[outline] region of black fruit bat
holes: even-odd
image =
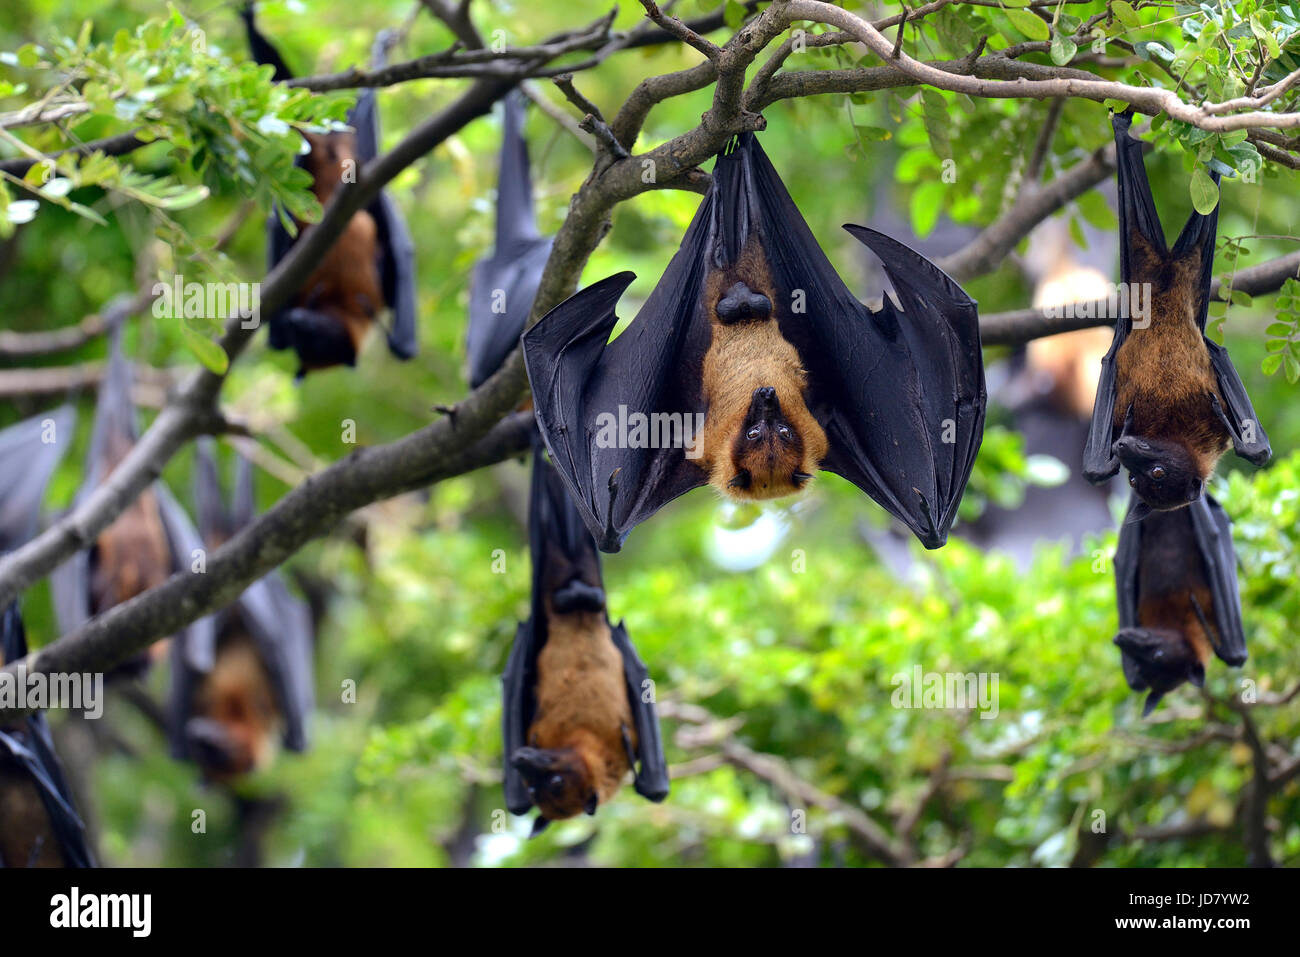
[[[48,725],[43,713],[22,718],[16,725],[0,726],[0,867],[50,866],[93,867],[94,859],[54,749]],[[0,555],[24,545],[36,533],[37,521],[49,479],[73,438],[75,411],[68,406],[31,418],[0,431]],[[0,665],[23,658],[28,650],[18,604],[14,602],[0,612]]]
[[[415,317],[417,296],[413,245],[399,209],[383,191],[368,207],[356,213],[312,274],[305,280],[292,303],[269,318],[269,344],[276,349],[293,349],[300,359],[299,378],[309,370],[354,364],[364,338],[384,307],[392,311],[392,325],[387,334],[389,349],[398,359],[411,359],[417,352]],[[310,149],[295,162],[313,175],[313,194],[325,206],[345,180],[354,182],[361,168],[377,155],[380,139],[378,110],[373,89],[363,90],[347,119],[352,132],[303,133]],[[292,76],[274,46],[256,29],[250,4],[241,11],[256,62],[274,67],[276,81]],[[272,270],[296,242],[286,226],[284,210],[273,210],[268,221],[268,260]],[[311,226],[297,221],[298,237]],[[377,47],[384,50],[383,37]]]
[[[167,729],[174,758],[197,763],[210,780],[225,780],[270,765],[278,739],[291,751],[304,751],[307,745],[307,723],[313,707],[313,626],[307,606],[290,594],[282,579],[274,572],[249,586],[232,605],[214,614],[215,629],[183,635],[171,646],[172,678]],[[231,507],[226,508],[210,440],[200,441],[196,457],[195,494],[200,529],[207,548],[215,549],[252,521],[254,513],[251,466],[239,457]]]
[[[1115,561],[1115,571],[1120,630],[1113,642],[1120,648],[1125,679],[1134,691],[1150,690],[1143,713],[1149,715],[1163,696],[1187,680],[1201,687],[1212,651],[1230,666],[1240,666],[1247,658],[1230,521],[1216,500],[1206,493],[1183,509],[1152,512],[1135,521],[1143,503],[1133,495],[1127,520],[1121,529]]]
[[[29,418],[0,431],[0,552],[12,551],[28,541],[36,532],[41,508],[49,481],[64,453],[73,441],[76,418],[75,410],[70,406],[62,406],[54,411]]]
[[[175,572],[190,569],[201,542],[189,518],[160,480],[144,490],[96,539],[89,549],[78,552],[49,577],[56,615],[61,633],[74,631],[91,618],[163,582]],[[85,461],[84,480],[74,500],[74,509],[87,499],[129,452],[137,437],[135,409],[131,397],[131,370],[122,349],[120,327],[111,333],[109,366],[99,388],[89,450]],[[204,635],[212,630],[211,618],[203,618],[187,626],[181,634]],[[137,671],[148,665],[152,654],[146,653],[126,665],[126,671]]]
[[[82,820],[78,814],[54,748],[46,717],[40,713],[22,718],[16,726],[0,726],[0,867],[94,867],[95,862]],[[16,601],[0,612],[0,665],[23,658],[28,651],[22,622]]]
[[[476,263],[471,284],[467,350],[470,386],[475,388],[492,375],[518,343],[530,311],[554,240],[539,235],[535,222],[527,144],[523,134],[525,96],[516,89],[504,99],[504,125],[498,175],[495,246],[492,254]]]
[[[608,618],[598,552],[555,470],[548,464],[537,442],[530,490],[529,533],[532,564],[531,617],[519,626],[503,678],[503,723],[506,804],[513,814],[525,814],[534,804],[540,810],[532,833],[539,833],[550,821],[595,812],[597,806],[615,796],[629,769],[633,770],[636,792],[657,803],[669,793],[669,779],[650,680],[622,624],[613,625]]]
[[[958,285],[924,257],[878,232],[857,225],[844,228],[881,258],[902,309],[885,300],[876,312],[858,302],[835,273],[753,135],[745,134],[717,159],[712,185],[664,275],[630,326],[609,345],[617,301],[635,275],[626,271],[597,283],[560,304],[522,337],[540,430],[575,503],[602,550],[616,552],[631,528],[683,493],[707,483],[734,499],[774,498],[801,490],[818,468],[843,475],[909,526],[928,548],[944,544],[983,434],[985,386],[975,304]]]
[[[1123,465],[1129,472],[1129,483],[1142,501],[1133,516],[1184,506],[1200,497],[1209,476],[1230,443],[1238,455],[1258,465],[1271,457],[1268,439],[1226,350],[1204,335],[1209,304],[1218,209],[1205,216],[1193,211],[1171,251],[1167,246],[1145,172],[1141,143],[1129,135],[1132,111],[1113,116],[1119,185],[1122,280],[1130,295],[1139,290],[1146,310],[1129,309],[1133,316],[1117,318],[1113,343],[1103,362],[1084,460],[1084,475],[1094,483],[1110,478]]]

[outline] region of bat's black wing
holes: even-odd
[[[608,347],[603,346],[616,321],[614,306],[632,274],[613,276],[564,302],[522,337],[541,432],[602,550],[616,551],[629,530],[675,497],[706,482],[704,472],[679,448],[612,448],[601,425],[629,414],[702,413],[702,360],[711,339],[709,315],[702,293],[709,271],[734,264],[749,239],[757,239],[771,272],[781,334],[796,347],[808,373],[809,408],[827,433],[831,446],[822,467],[848,478],[908,525],[929,548],[944,544],[982,436],[985,391],[975,303],[950,279],[920,255],[872,230],[850,226],[850,231],[882,259],[904,309],[886,303],[876,312],[859,303],[838,278],[752,134],[745,134],[716,164],[713,183],[668,269],[631,325]]]
[[[35,534],[41,507],[49,481],[56,466],[73,440],[76,415],[73,406],[62,406],[56,410],[21,421],[0,432],[0,552],[11,551],[21,546]]]
[[[1141,521],[1129,521],[1141,500],[1133,493],[1124,524],[1120,528],[1117,549],[1114,559],[1114,570],[1120,630],[1138,626],[1139,587],[1139,573],[1143,525]],[[1121,663],[1126,680],[1132,690],[1139,691],[1146,689],[1149,685],[1142,675],[1138,662],[1126,652],[1121,649]]]
[[[1199,252],[1201,260],[1198,288],[1197,323],[1203,334],[1206,326],[1212,281],[1218,206],[1207,216],[1193,211],[1170,251],[1153,200],[1143,158],[1142,143],[1129,135],[1133,113],[1129,111],[1112,117],[1116,146],[1121,246],[1121,279],[1126,289],[1148,277],[1138,276],[1133,262],[1135,241],[1142,240],[1161,256],[1171,256],[1176,260]],[[1103,360],[1091,427],[1084,454],[1084,475],[1094,483],[1106,480],[1119,471],[1119,457],[1113,452],[1118,353],[1134,327],[1124,308],[1116,321],[1113,343]],[[1268,439],[1254,412],[1244,386],[1225,349],[1208,338],[1204,338],[1223,400],[1222,416],[1237,454],[1256,464],[1264,464],[1271,455]],[[1219,172],[1211,170],[1212,179],[1218,183]]]
[[[410,359],[417,353],[416,314],[417,293],[416,284],[415,250],[402,213],[386,192],[382,191],[367,208],[376,225],[378,238],[380,279],[385,302],[392,314],[387,340],[391,353],[399,359]],[[348,122],[355,132],[357,166],[362,167],[378,155],[381,141],[378,106],[374,89],[366,89],[361,92],[348,118]]]
[[[32,781],[46,810],[54,836],[58,840],[65,864],[70,867],[95,867],[95,862],[83,823],[77,812],[60,763],[55,752],[47,721],[43,713],[25,717],[17,727],[0,728],[0,753],[26,772]],[[15,602],[0,614],[0,663],[19,659],[26,655],[27,649],[21,618]]]
[[[520,772],[512,766],[510,759],[517,749],[525,745],[527,730],[536,711],[535,689],[537,680],[536,660],[541,648],[539,641],[539,630],[544,636],[544,629],[535,627],[539,620],[532,618],[518,625],[515,639],[503,676],[503,736],[504,786],[506,805],[512,814],[523,815],[534,805]]]
[[[257,64],[273,66],[273,79],[278,82],[291,79],[293,75],[285,63],[277,48],[261,32],[255,23],[254,5],[251,1],[241,5],[240,15],[244,22],[250,50]]]
[[[535,222],[527,144],[523,134],[524,96],[515,90],[504,99],[504,126],[499,168],[496,214],[496,238],[493,253],[476,263],[471,282],[467,350],[470,386],[475,388],[494,373],[517,344],[528,318],[553,241],[539,235]]]
[[[1212,636],[1215,651],[1219,658],[1231,666],[1240,666],[1246,661],[1247,653],[1242,617],[1237,574],[1237,558],[1232,539],[1230,520],[1218,502],[1207,493],[1189,506],[1192,531],[1203,561],[1214,607],[1214,629],[1218,634]]]
[[[623,660],[627,691],[638,738],[637,757],[641,767],[634,768],[636,792],[654,802],[662,801],[668,795],[670,787],[668,767],[664,753],[654,696],[654,685],[645,666],[638,656],[622,623],[611,626],[611,637]]]

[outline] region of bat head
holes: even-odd
[[[1186,506],[1200,497],[1205,487],[1199,464],[1187,447],[1176,441],[1145,438],[1127,433],[1115,441],[1113,450],[1129,473],[1129,484],[1145,504],[1155,510],[1171,510]]]
[[[744,500],[781,497],[801,490],[811,477],[811,470],[815,466],[805,462],[805,441],[801,428],[784,413],[775,387],[761,386],[753,391],[750,404],[733,441],[730,458],[731,474],[725,481],[725,491],[732,497]],[[799,399],[800,411],[812,420]]]
[[[192,713],[185,726],[185,734],[192,758],[211,780],[227,780],[268,766],[274,757],[281,732],[282,721],[267,668],[247,635],[239,634],[227,638],[219,647],[213,668],[195,691]]]
[[[584,758],[574,748],[539,749],[531,747],[520,747],[511,755],[511,765],[523,776],[530,797],[538,808],[542,819],[553,820],[570,818],[583,813],[594,814],[599,801],[592,775]]]
[[[303,164],[313,177],[313,191],[320,202],[325,203],[345,180],[355,181],[358,171],[357,166],[355,134],[346,132],[321,134],[304,131],[303,135],[310,147],[310,151]]]
[[[1136,680],[1129,680],[1134,690],[1151,690],[1143,714],[1149,714],[1163,696],[1188,680],[1198,687],[1204,684],[1205,672],[1190,643],[1182,633],[1171,629],[1138,627],[1122,629],[1114,638],[1114,642],[1134,666]]]

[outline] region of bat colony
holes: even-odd
[[[473,269],[466,353],[471,386],[485,382],[520,344],[537,414],[527,523],[533,572],[530,617],[519,625],[503,678],[504,792],[513,814],[537,808],[534,835],[552,821],[595,812],[631,779],[637,793],[657,803],[670,789],[652,682],[623,625],[611,622],[599,551],[617,552],[631,530],[676,497],[705,484],[731,500],[764,500],[800,494],[820,470],[840,474],[907,527],[927,549],[945,544],[982,439],[987,397],[976,303],[932,262],[881,232],[850,224],[844,228],[880,260],[894,290],[875,310],[861,304],[838,276],[752,133],[739,136],[717,157],[711,185],[667,269],[629,326],[611,342],[618,301],[635,276],[622,272],[592,284],[524,328],[552,245],[535,226],[521,93],[505,99],[494,250]],[[1269,459],[1269,443],[1225,349],[1205,337],[1218,214],[1193,214],[1169,249],[1153,203],[1130,113],[1113,117],[1118,167],[1122,281],[1151,288],[1149,322],[1119,316],[1098,376],[1081,472],[1096,484],[1126,468],[1132,496],[1115,559],[1121,662],[1128,685],[1147,694],[1145,713],[1182,682],[1203,683],[1211,654],[1239,667],[1246,652],[1229,519],[1204,486],[1227,448],[1257,465]],[[205,780],[222,785],[270,764],[278,745],[302,751],[313,706],[313,625],[306,608],[274,573],[250,586],[232,605],[195,622],[111,677],[130,681],[169,647],[171,685],[165,728],[174,757],[195,763]],[[388,347],[399,360],[416,354],[414,252],[397,206],[384,194],[358,213],[288,306],[269,319],[270,345],[297,353],[299,373],[354,363],[367,331],[389,310]],[[239,532],[254,517],[250,467],[240,459],[232,504],[226,505],[213,448],[201,442],[194,472],[198,530],[161,481],[154,483],[87,547],[51,576],[58,625],[63,633],[157,585]],[[95,860],[43,716],[0,729],[0,865],[92,866]],[[22,467],[0,469],[0,552],[17,548],[33,535],[45,489],[63,451],[75,422],[69,408],[0,431],[0,458]],[[110,476],[137,439],[130,368],[114,329],[77,503]],[[321,204],[379,149],[378,115],[373,90],[366,90],[349,117],[350,131],[306,135],[305,167]],[[1031,365],[1053,370],[1056,403],[1075,417],[1091,379],[1057,343],[1029,352]],[[608,422],[625,413],[686,425],[664,442],[606,442]],[[274,267],[309,226],[276,210],[268,223],[269,260]],[[291,74],[247,7],[243,11],[252,54],[282,81]],[[14,661],[28,651],[16,602],[3,610],[0,661]]]

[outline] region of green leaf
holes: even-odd
[[[1265,357],[1262,361],[1261,366],[1261,371],[1267,376],[1272,376],[1277,372],[1282,362],[1283,356],[1281,353],[1275,353]]]
[[[1058,33],[1052,36],[1050,52],[1051,59],[1057,66],[1063,66],[1069,63],[1077,53],[1077,45],[1073,40]]]
[[[1125,0],[1112,0],[1111,9],[1117,19],[1125,26],[1129,28],[1136,28],[1140,26],[1140,20],[1136,11],[1130,3]]]
[[[737,29],[742,25],[747,13],[744,5],[736,0],[727,0],[724,11],[724,19],[727,27],[733,30]]]
[[[183,337],[186,345],[198,360],[210,371],[218,375],[224,375],[229,366],[229,358],[221,346],[217,343],[186,326],[182,326]]]
[[[1202,215],[1209,215],[1216,208],[1219,198],[1219,188],[1213,181],[1203,166],[1198,165],[1193,173],[1189,188],[1194,208]]]
[[[1004,12],[1015,28],[1031,40],[1038,41],[1047,41],[1051,35],[1047,22],[1027,10],[1009,9]]]
[[[936,180],[924,183],[913,193],[910,205],[910,212],[913,229],[917,236],[923,238],[932,231],[940,213],[946,184]]]

